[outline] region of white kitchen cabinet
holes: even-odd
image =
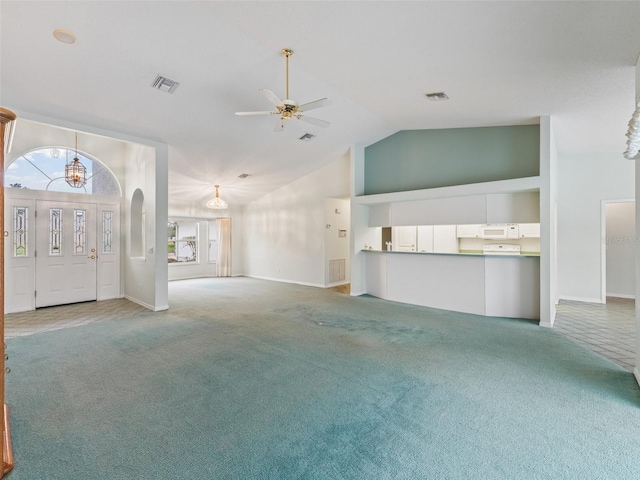
[[[399,226],[397,227],[392,227],[392,251],[399,251],[412,252],[416,251],[417,237],[417,226]]]
[[[471,224],[467,225],[456,225],[456,233],[458,238],[480,238],[481,231],[479,224]]]
[[[434,239],[433,248],[434,253],[458,253],[458,242],[456,225],[435,225],[433,239]]]
[[[434,244],[434,226],[430,225],[431,226],[417,226],[417,252],[433,252]]]
[[[519,234],[520,238],[540,238],[540,223],[532,223],[530,224],[519,224]]]

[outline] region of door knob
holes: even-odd
[[[4,231],[4,237],[8,237],[9,236],[9,232],[8,231]]]
[[[87,258],[94,259],[97,257],[94,255],[91,256]]]
[[[96,251],[95,248],[92,248],[91,251],[93,253]]]

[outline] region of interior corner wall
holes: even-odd
[[[129,144],[127,154],[128,161],[125,172],[124,207],[125,214],[123,218],[125,235],[123,239],[124,265],[125,297],[154,311],[168,309],[168,280],[166,252],[168,203],[168,149],[166,145],[159,144],[155,146],[136,144]],[[127,227],[130,223],[131,199],[135,189],[140,189],[144,196],[144,258],[131,258],[131,236]]]
[[[592,154],[560,154],[558,170],[558,289],[559,298],[599,303],[605,301],[601,296],[602,282],[602,244],[605,234],[602,230],[602,200],[635,199],[635,162],[624,159],[620,153]]]
[[[325,218],[325,198],[330,197],[348,197],[350,172],[348,154],[322,168],[244,206],[244,272],[246,276],[321,287],[325,286],[324,246],[326,225]]]

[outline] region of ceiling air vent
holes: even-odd
[[[158,90],[169,93],[173,93],[179,85],[179,83],[175,81],[169,79],[160,75],[159,74],[153,83],[152,87]]]
[[[247,178],[248,177],[252,175],[247,173],[243,173],[239,175],[238,178],[243,179]]]
[[[299,137],[299,140],[306,141],[308,142],[309,141],[314,138],[315,138],[315,135],[309,133],[305,133],[303,136]]]
[[[431,101],[442,101],[447,100],[450,98],[443,92],[436,92],[434,93],[430,93],[426,94],[426,97]]]

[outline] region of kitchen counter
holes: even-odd
[[[522,258],[527,257],[540,257],[540,252],[522,252],[518,254],[512,254],[508,253],[496,254],[484,253],[481,251],[464,251],[456,253],[452,252],[425,252],[395,251],[390,251],[367,248],[360,251],[367,252],[393,254],[401,254],[438,255],[461,256],[499,257],[518,257]]]
[[[508,254],[458,253],[404,252],[365,249],[366,275],[366,292],[383,299],[441,309],[488,316],[535,319],[540,318],[540,254]]]

